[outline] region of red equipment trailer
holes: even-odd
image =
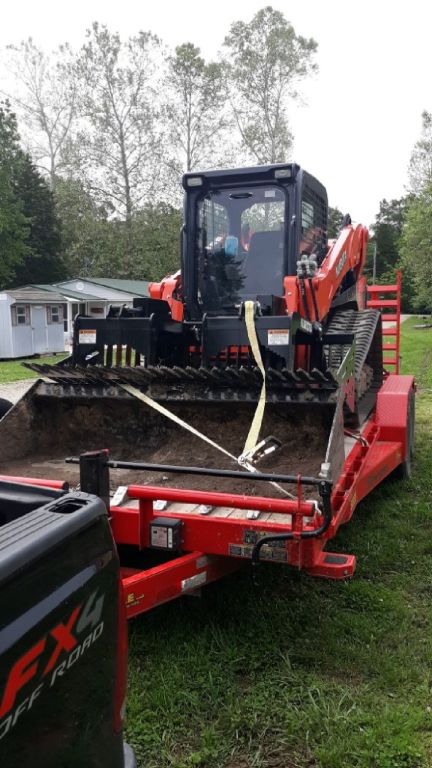
[[[365,425],[360,436],[346,438],[352,443],[341,474],[334,486],[320,480],[327,511],[319,515],[314,502],[303,500],[304,480],[300,475],[296,480],[297,500],[179,489],[156,486],[129,485],[127,489],[127,505],[111,506],[111,526],[120,551],[127,616],[131,618],[156,606],[192,592],[240,567],[243,562],[251,559],[257,543],[261,543],[260,560],[287,564],[315,576],[336,579],[347,579],[354,575],[356,556],[330,552],[325,549],[328,540],[334,537],[340,525],[349,521],[356,507],[377,485],[399,467],[405,474],[409,473],[414,419],[414,380],[412,376],[391,375],[386,379],[378,395],[376,409]],[[101,477],[96,482],[95,463],[101,473],[108,470],[109,462],[106,452],[88,454],[81,457],[81,469],[88,462],[93,469],[83,471],[82,484],[85,490],[100,492]],[[157,565],[145,566],[146,557],[156,546],[170,557]],[[259,519],[247,519],[245,510],[261,511]],[[197,509],[204,506],[213,508],[210,515],[201,515]],[[129,560],[142,560],[143,565],[130,565]],[[160,512],[161,501],[169,502],[167,507]],[[123,462],[124,466],[131,470],[131,463]],[[125,557],[123,544],[129,551]],[[273,539],[281,535],[282,541]]]
[[[125,600],[129,618],[183,595],[189,594],[235,570],[247,561],[283,563],[304,571],[313,576],[336,579],[348,579],[354,574],[356,555],[327,552],[326,543],[334,537],[341,525],[349,521],[356,507],[372,490],[396,469],[402,477],[410,476],[414,437],[414,407],[415,385],[413,375],[387,374],[377,396],[375,408],[358,433],[345,431],[345,460],[342,471],[334,484],[320,478],[256,473],[253,479],[268,482],[269,478],[294,485],[297,499],[275,498],[144,485],[129,485],[124,493],[125,501],[117,506],[111,505],[111,527],[120,552]],[[250,477],[247,472],[111,461],[106,450],[85,454],[68,462],[80,463],[82,490],[95,493],[109,502],[109,468],[144,469],[226,477]],[[399,349],[400,294],[401,281],[397,276],[394,326],[395,346]],[[315,487],[321,497],[320,509],[316,500],[307,500],[305,489]],[[386,287],[374,286],[368,289],[376,305],[378,295],[386,292]],[[149,556],[159,552],[162,562],[148,564]],[[60,486],[58,481],[43,481],[32,479],[32,483]],[[388,333],[383,334],[383,345],[387,344]],[[398,366],[399,360],[393,357],[393,364]]]

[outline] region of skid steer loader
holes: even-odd
[[[247,488],[243,478],[231,478],[230,491],[257,493],[253,477],[259,461],[260,472],[318,476],[330,482],[339,477],[345,458],[346,431],[360,439],[361,426],[372,410],[384,377],[380,312],[365,308],[366,284],[363,275],[368,231],[347,217],[336,241],[327,242],[328,203],[325,187],[295,163],[267,166],[184,174],[184,224],[181,231],[181,270],[149,286],[149,298],[135,299],[133,307],[112,308],[106,318],[76,317],[72,355],[58,365],[28,364],[42,376],[22,400],[0,421],[0,462],[32,458],[33,464],[54,461],[68,454],[107,446],[115,457],[149,462],[144,482],[161,480],[150,468],[150,461],[160,466],[191,463],[197,467],[243,469],[251,474]],[[214,489],[214,478],[176,474],[177,486]],[[288,493],[284,485],[272,483],[269,495]]]

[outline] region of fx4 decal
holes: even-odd
[[[75,607],[66,619],[58,623],[13,664],[9,672],[4,689],[0,696],[0,740],[15,725],[21,715],[32,708],[44,687],[52,687],[101,635],[105,626],[102,619],[104,596],[94,591],[85,602]],[[40,683],[14,708],[18,694],[31,681],[36,681],[37,677]]]

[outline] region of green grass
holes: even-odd
[[[42,363],[51,364],[56,363],[63,359],[67,356],[67,353],[60,353],[56,355],[44,357],[35,357],[23,359],[18,359],[3,361],[0,362],[0,385],[14,382],[26,379],[37,378],[38,374],[24,367],[23,363],[27,362],[32,363]]]
[[[413,478],[405,483],[388,479],[358,509],[354,517],[331,544],[332,549],[356,554],[358,567],[352,582],[326,582],[277,566],[261,566],[257,587],[247,569],[208,587],[202,600],[187,599],[162,606],[130,624],[130,674],[126,736],[136,750],[140,768],[307,768],[412,768],[432,766],[432,567],[432,458],[431,443],[432,393],[424,391],[431,387],[432,331],[413,331],[414,319],[402,326],[403,371],[418,376],[416,458]]]

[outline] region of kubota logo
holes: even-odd
[[[336,273],[336,277],[338,277],[344,266],[347,259],[347,253],[348,252],[344,251],[341,256],[336,266],[335,273]]]
[[[45,685],[52,687],[60,677],[64,675],[100,636],[103,632],[104,624],[101,620],[104,600],[104,595],[99,596],[95,590],[84,605],[82,603],[74,608],[67,619],[58,623],[22,656],[15,663],[9,672],[0,705],[0,739],[15,725],[20,715],[31,709]],[[13,711],[19,693],[37,676],[41,681]],[[83,640],[81,638],[86,631],[87,633]]]

